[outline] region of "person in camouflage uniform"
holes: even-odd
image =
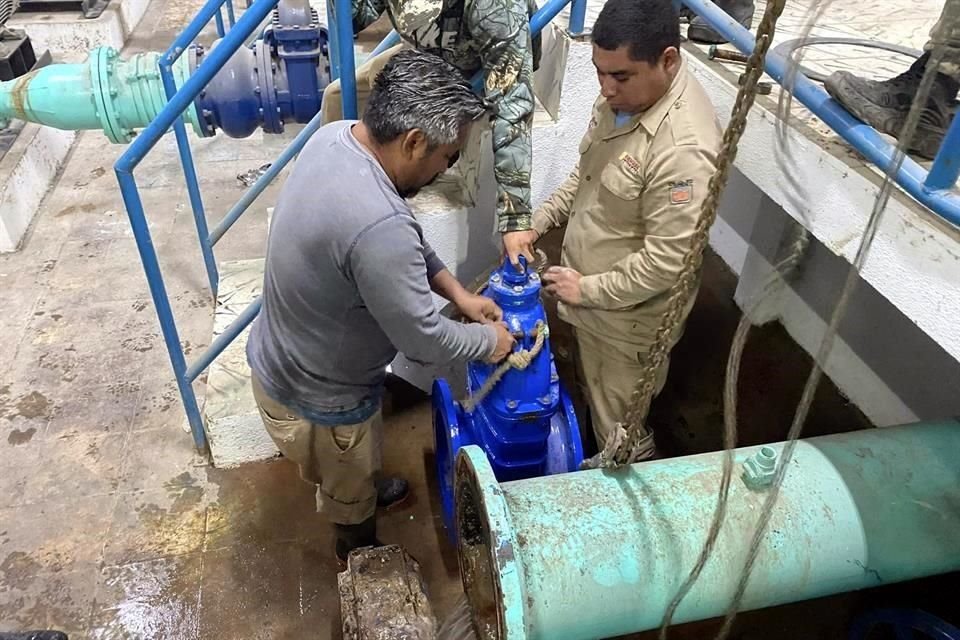
[[[925,71],[933,48],[942,48],[943,56],[924,112],[913,138],[908,145],[908,151],[932,160],[939,149],[957,109],[956,98],[960,89],[960,0],[946,0],[940,19],[932,30],[923,55],[905,73],[885,81],[870,81],[843,71],[833,73],[824,83],[828,93],[856,117],[881,132],[895,137],[899,136]]]
[[[404,43],[361,65],[357,70],[358,103],[362,106],[377,72],[395,52],[406,45],[437,55],[460,70],[469,79],[482,70],[485,96],[495,107],[492,135],[495,177],[498,187],[497,201],[498,231],[505,233],[530,229],[531,220],[530,194],[531,144],[531,128],[534,105],[532,77],[540,43],[530,37],[529,18],[536,9],[535,0],[352,0],[353,27],[355,34],[373,23],[385,10]],[[339,82],[333,82],[325,91],[323,105],[325,123],[339,119],[342,113]],[[513,262],[521,251],[533,260],[532,248],[514,249],[507,247]]]

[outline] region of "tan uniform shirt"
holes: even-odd
[[[582,307],[560,304],[559,316],[576,327],[600,336],[647,347],[652,341],[667,303],[668,292],[679,276],[716,163],[722,135],[714,109],[701,85],[690,75],[684,62],[666,95],[646,111],[632,117],[625,126],[616,129],[614,113],[603,98],[597,99],[589,129],[580,143],[580,161],[569,177],[533,215],[533,226],[541,235],[552,228],[566,224],[561,263],[581,273]]]

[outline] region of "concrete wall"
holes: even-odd
[[[858,284],[834,350],[825,364],[827,374],[875,424],[886,425],[960,414],[960,364],[958,360],[960,336],[952,306],[960,297],[960,251],[955,232],[924,216],[908,198],[893,198],[863,279]],[[873,197],[872,184],[865,173],[854,171],[796,131],[790,132],[802,162],[797,176],[816,192],[805,202],[789,198],[786,181],[775,161],[772,114],[757,108],[742,146],[738,167],[745,168],[732,177],[710,245],[741,277],[736,300],[742,305],[767,276],[782,244],[789,241],[798,228],[797,220],[812,220],[813,238],[800,271],[782,291],[761,309],[756,321],[780,320],[799,345],[815,354],[857,244]],[[572,43],[563,82],[559,122],[534,130],[533,194],[535,203],[544,200],[577,162],[577,144],[585,130],[598,89],[587,43]],[[724,123],[728,116],[734,88],[696,59],[688,58],[692,70],[706,87]]]

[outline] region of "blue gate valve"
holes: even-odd
[[[517,341],[514,352],[533,349],[539,332],[545,332],[542,348],[524,369],[510,368],[483,398],[476,402],[456,402],[446,379],[434,381],[432,399],[437,474],[444,520],[449,536],[455,536],[454,515],[454,465],[458,451],[466,445],[478,445],[484,450],[498,480],[502,482],[575,471],[584,458],[579,427],[571,398],[560,383],[549,343],[546,313],[540,301],[541,283],[538,273],[528,268],[525,259],[520,257],[522,270],[517,269],[507,261],[492,273],[482,294],[492,299],[502,308],[505,322]],[[466,397],[473,398],[501,365],[473,361],[467,367]]]

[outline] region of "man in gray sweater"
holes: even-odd
[[[502,322],[502,312],[490,299],[467,293],[432,250],[405,200],[454,164],[472,123],[487,114],[484,105],[457,70],[433,55],[408,51],[396,55],[377,77],[362,122],[336,122],[319,129],[303,149],[277,203],[269,235],[261,313],[253,326],[246,353],[253,372],[253,389],[265,427],[283,454],[299,465],[301,477],[317,486],[317,506],[336,527],[336,555],[344,561],[351,549],[377,544],[375,508],[404,497],[407,483],[398,479],[378,483],[381,457],[381,399],[386,367],[400,349],[409,359],[427,364],[476,359],[501,361],[511,350],[515,341]],[[473,324],[457,323],[438,314],[430,291],[451,300]]]

